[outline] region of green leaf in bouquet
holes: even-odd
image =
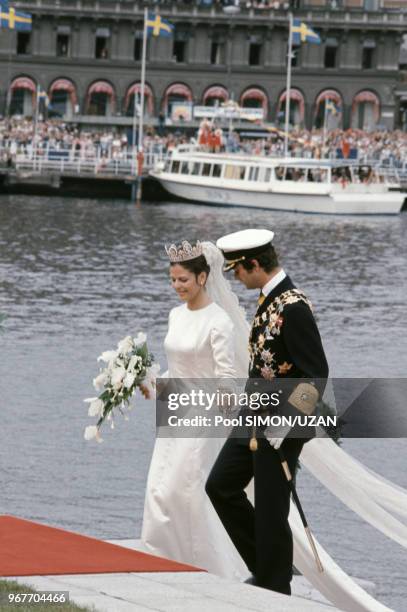
[[[143,362],[144,363],[148,358],[148,348],[146,343],[140,346],[142,347],[138,347],[137,354],[142,358]]]

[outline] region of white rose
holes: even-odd
[[[131,371],[135,371],[133,370],[139,371],[139,369],[141,368],[137,367],[142,365],[142,359],[141,357],[137,355],[133,355],[130,360],[128,366],[128,370]]]
[[[124,338],[118,343],[118,352],[124,354],[128,353],[129,351],[133,349],[133,341],[131,336],[128,336]]]
[[[143,345],[146,342],[147,338],[146,334],[139,332],[137,336],[134,339],[134,344],[136,347],[139,346]]]
[[[105,351],[98,357],[97,361],[104,361],[105,363],[109,363],[111,362],[117,357],[118,353],[117,351]]]
[[[87,426],[85,429],[84,436],[85,440],[90,440],[98,437],[98,428],[95,426]]]
[[[127,373],[124,380],[124,384],[125,388],[130,389],[134,383],[135,379],[135,377],[132,373],[128,372]]]
[[[126,374],[126,370],[122,367],[116,367],[112,372],[111,377],[111,381],[113,386],[117,387],[119,385],[120,387]]]
[[[93,417],[98,417],[102,416],[103,413],[104,403],[102,400],[97,398],[97,399],[90,404],[88,412],[88,416]]]
[[[93,379],[93,384],[94,388],[98,391],[102,390],[104,386],[108,379],[108,375],[107,375],[106,371],[102,371],[97,377]]]

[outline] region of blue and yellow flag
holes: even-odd
[[[334,116],[338,115],[341,111],[339,106],[331,99],[326,98],[325,103],[325,108],[327,113],[331,113]]]
[[[168,37],[173,35],[174,25],[166,20],[161,18],[161,16],[152,13],[148,13],[146,24],[146,28],[147,36],[153,35],[154,36],[163,36]]]
[[[0,28],[5,28],[14,30],[19,31],[31,31],[32,27],[32,18],[31,14],[30,14],[15,10],[13,7],[9,7],[7,3],[3,2],[0,5]]]
[[[304,42],[308,42],[313,43],[320,44],[321,42],[319,35],[303,22],[299,20],[293,20],[292,31],[292,43],[295,45],[299,45]]]
[[[45,90],[42,89],[40,85],[39,87],[38,85],[37,92],[38,101],[44,100],[44,101],[46,108],[49,108],[51,106],[49,97]]]

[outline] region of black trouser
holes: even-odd
[[[291,593],[290,584],[292,577],[293,549],[292,535],[288,520],[290,500],[290,489],[283,471],[277,451],[271,447],[265,439],[260,439],[258,451],[251,452],[247,443],[237,438],[228,438],[213,467],[206,483],[206,491],[226,530],[239,553],[254,576],[258,586],[287,594]],[[283,441],[282,448],[290,469],[293,474],[304,440],[291,438]],[[244,490],[254,475],[255,509],[248,499]]]

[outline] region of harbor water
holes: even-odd
[[[91,422],[83,399],[93,395],[92,380],[98,371],[97,356],[130,332],[146,331],[152,352],[165,369],[163,343],[170,308],[179,303],[169,284],[164,244],[183,239],[215,240],[219,235],[248,227],[270,227],[276,232],[276,245],[285,269],[313,301],[333,377],[404,377],[407,369],[407,254],[406,249],[407,213],[394,217],[329,217],[172,203],[146,204],[139,209],[127,201],[11,196],[0,196],[0,311],[8,315],[0,339],[0,379],[0,514],[11,514],[102,538],[132,538],[140,535],[146,477],[154,441],[154,404],[137,397],[129,422],[117,417],[114,430],[105,429],[103,445],[83,440],[83,429]],[[305,511],[316,536],[347,573],[376,583],[376,597],[395,610],[407,609],[407,568],[405,551],[355,516],[302,469],[298,484]],[[371,468],[406,488],[406,439],[343,440],[343,448]],[[257,296],[232,281],[250,318]]]

